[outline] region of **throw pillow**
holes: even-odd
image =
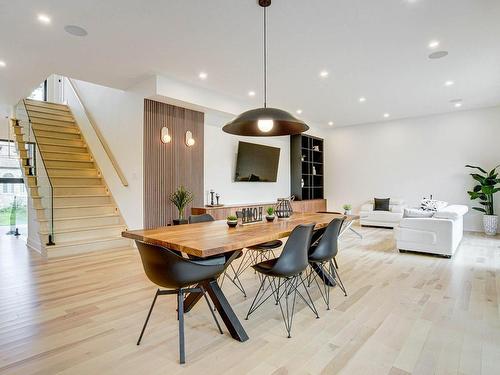
[[[374,211],[390,211],[390,198],[382,199],[378,198],[374,198]]]
[[[437,211],[447,206],[448,204],[447,202],[425,198],[421,200],[421,209],[427,211]]]

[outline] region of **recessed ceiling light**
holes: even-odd
[[[329,76],[329,72],[325,70],[324,70],[319,73],[319,74],[321,78],[325,78]]]
[[[456,102],[455,104],[454,102],[454,107],[457,108],[463,107],[462,106],[462,102]]]
[[[428,46],[430,49],[434,49],[437,48],[440,44],[440,42],[436,40],[433,40],[429,42]]]
[[[302,114],[303,110],[302,112],[302,109],[299,109],[295,112],[298,114]]]
[[[51,18],[48,16],[44,14],[39,14],[37,17],[38,21],[41,23],[46,24],[50,24],[51,22]]]
[[[359,102],[363,103],[364,101],[365,103],[366,99],[365,97],[361,97],[357,100],[359,100]]]
[[[249,91],[248,94],[248,96],[253,97],[256,95],[255,91]]]
[[[448,55],[448,52],[446,51],[437,51],[430,54],[428,55],[429,59],[439,59],[444,57]]]
[[[329,122],[328,123],[329,126],[333,126],[335,124],[331,121]]]
[[[449,80],[445,82],[445,86],[450,86],[454,85],[454,81],[453,80]]]
[[[390,114],[388,113],[384,113],[383,116],[385,118],[389,118],[390,116]]]
[[[74,36],[83,37],[88,35],[88,32],[83,28],[79,26],[75,25],[66,25],[64,28],[65,31],[70,34]]]
[[[208,76],[206,72],[200,72],[198,76],[199,76],[199,78],[203,80],[207,79]]]
[[[6,67],[6,63],[2,60],[0,60],[0,67]]]

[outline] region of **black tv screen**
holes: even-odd
[[[240,182],[276,182],[279,162],[280,148],[273,147],[250,143],[240,141],[239,143],[235,175],[235,181]]]

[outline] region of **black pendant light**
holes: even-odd
[[[223,127],[223,131],[227,133],[244,136],[280,136],[298,134],[307,131],[309,128],[305,123],[288,112],[280,109],[267,107],[267,27],[266,8],[271,5],[271,0],[258,0],[258,4],[263,7],[264,19],[264,107],[250,110],[242,113]]]

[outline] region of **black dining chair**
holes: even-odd
[[[283,246],[283,242],[280,240],[273,240],[263,243],[262,243],[248,247],[246,251],[244,252],[243,257],[240,262],[234,273],[234,277],[237,278],[242,288],[242,292],[246,298],[246,292],[243,287],[239,278],[243,273],[247,269],[251,266],[260,262],[271,259],[276,257],[275,250]],[[237,211],[236,214],[239,219],[242,215],[242,211]]]
[[[289,338],[291,337],[291,333],[296,299],[297,295],[301,298],[319,319],[318,313],[305,284],[302,274],[308,267],[308,251],[310,247],[313,229],[316,224],[298,225],[294,230],[293,230],[288,239],[281,254],[278,258],[269,259],[252,266],[255,270],[263,276],[259,289],[247,313],[246,319],[259,307],[273,295],[276,304],[279,304],[282,316]],[[307,296],[307,300],[298,289],[302,285]],[[284,296],[286,303],[281,302]],[[265,286],[267,280],[269,285]]]
[[[229,263],[220,279],[220,286],[222,287],[225,279],[228,278],[243,294],[246,298],[246,292],[241,281],[239,277],[240,275],[236,273],[236,269],[234,267],[232,263]],[[212,215],[208,214],[202,214],[198,215],[190,215],[188,219],[188,223],[190,224],[215,221]],[[240,258],[243,254],[242,249],[238,250],[235,250],[239,252],[235,258],[234,256],[234,260]],[[229,252],[224,254],[226,262],[233,253],[234,252]],[[227,272],[231,269],[232,275]],[[195,257],[190,256],[191,259]]]
[[[331,221],[323,232],[321,238],[309,248],[309,252],[308,259],[310,266],[308,277],[308,287],[315,281],[326,304],[328,311],[330,308],[330,280],[334,280],[347,297],[346,290],[339,276],[333,261],[338,252],[338,240],[340,231],[344,222],[344,218],[336,218]],[[321,287],[318,281],[318,277],[323,283]]]
[[[177,295],[177,307],[179,326],[179,340],[180,362],[181,364],[185,363],[184,317],[184,297],[186,293],[201,293],[207,302],[210,311],[221,334],[223,333],[215,314],[204,289],[202,286],[192,287],[192,286],[204,281],[216,279],[224,270],[226,260],[224,256],[197,260],[184,258],[180,253],[158,246],[136,241],[145,273],[150,280],[161,288],[168,288],[165,290],[158,288],[155,295],[136,345],[140,345],[145,330],[155,304],[156,300],[159,295]]]

